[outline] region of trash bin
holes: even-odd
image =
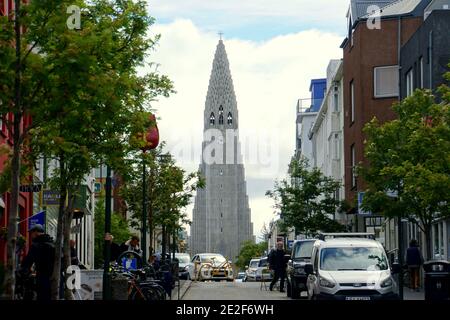
[[[446,300],[450,299],[450,262],[443,260],[432,260],[424,263],[425,279],[425,300]]]
[[[121,276],[117,276],[117,277],[111,280],[111,296],[112,300],[128,300],[128,278]]]

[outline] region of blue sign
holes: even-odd
[[[358,192],[358,213],[361,215],[371,215],[371,212],[369,211],[365,211],[361,208],[365,192]]]
[[[287,244],[288,242],[288,248],[291,249],[292,249],[294,241],[295,240],[288,240]]]
[[[135,258],[131,259],[127,258],[123,258],[122,261],[122,265],[125,270],[137,270],[137,259]]]
[[[29,230],[33,228],[34,226],[38,224],[43,226],[45,229],[45,219],[46,215],[45,211],[42,211],[34,215],[29,218]]]

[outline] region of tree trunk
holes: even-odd
[[[63,268],[65,277],[63,282],[66,283],[70,275],[66,271],[71,264],[70,244],[71,224],[73,216],[73,209],[74,197],[73,190],[69,190],[68,195],[68,200],[69,198],[68,204],[66,209],[64,229],[63,244],[64,257],[63,260]],[[65,285],[64,294],[65,300],[74,300],[74,296],[71,290]]]
[[[60,154],[60,179],[61,183],[60,188],[59,211],[58,215],[57,234],[55,245],[56,250],[55,255],[54,268],[52,278],[52,300],[58,300],[60,291],[61,271],[62,250],[64,233],[65,217],[65,202],[67,194],[67,186],[65,168],[64,156]]]
[[[11,167],[11,180],[10,201],[8,225],[7,257],[4,281],[4,299],[14,300],[15,284],[16,258],[17,230],[19,189],[20,179],[20,125],[22,117],[21,96],[21,41],[20,18],[19,14],[21,2],[20,0],[15,0],[15,38],[16,54],[15,77],[14,100],[14,109],[15,107],[13,126],[13,153]]]
[[[427,225],[429,224],[425,225],[424,224],[425,242],[426,254],[425,258],[426,260],[430,260],[433,258],[432,253],[432,244],[431,229],[431,225]]]

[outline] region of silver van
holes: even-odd
[[[345,237],[344,233],[342,236],[316,241],[313,246],[311,262],[305,265],[305,272],[308,276],[306,285],[309,299],[316,300],[363,300],[398,299],[397,283],[392,275],[399,272],[400,266],[396,264],[390,265],[383,247],[378,241],[369,238],[359,237]]]

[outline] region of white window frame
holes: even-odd
[[[412,67],[406,74],[405,76],[406,94],[407,97],[412,95],[414,91],[414,70]]]
[[[377,71],[381,69],[390,69],[395,68],[397,72],[396,71],[397,78],[398,76],[398,70],[399,66],[397,65],[391,65],[387,66],[382,66],[374,67],[373,72],[373,94],[375,98],[384,98],[397,97],[399,96],[398,81],[397,82],[396,89],[396,93],[390,94],[377,94]]]

